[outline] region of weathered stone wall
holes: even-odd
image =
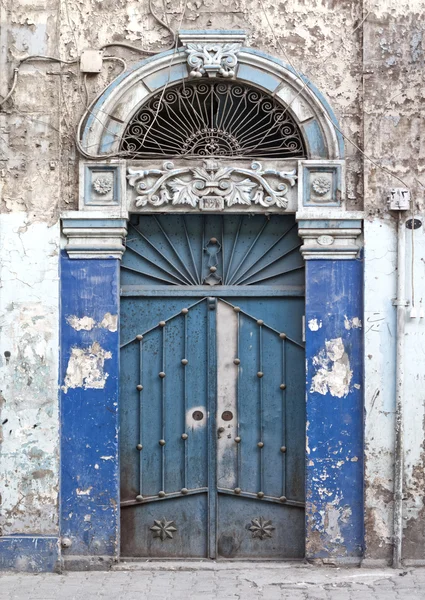
[[[395,286],[395,222],[386,209],[388,187],[408,185],[419,215],[423,212],[423,191],[425,185],[421,105],[423,92],[425,0],[287,0],[276,4],[268,0],[191,0],[175,3],[154,1],[155,11],[175,29],[246,29],[249,33],[249,45],[281,58],[309,77],[332,105],[344,134],[378,164],[372,163],[347,141],[347,206],[351,209],[365,209],[369,219],[365,229],[366,277],[365,353],[366,375],[366,542],[368,557],[388,559],[391,554],[394,404],[394,309],[391,304]],[[0,176],[2,323],[0,358],[2,376],[0,459],[1,502],[0,535],[20,532],[57,533],[58,414],[57,409],[58,316],[57,284],[60,211],[78,207],[78,156],[74,142],[76,127],[86,107],[122,67],[118,61],[105,62],[102,74],[87,76],[86,88],[77,63],[67,64],[41,60],[21,64],[15,92],[0,110]],[[77,59],[83,49],[96,49],[115,42],[131,43],[151,51],[167,49],[173,41],[168,31],[151,14],[148,0],[3,0],[0,9],[0,93],[3,98],[9,89],[16,64],[28,55],[48,55],[70,61]],[[417,356],[424,338],[422,321],[409,323],[406,361],[408,410],[406,429],[406,557],[425,559],[423,504],[423,368]],[[106,53],[125,59],[128,68],[144,56],[125,48],[108,48]],[[423,253],[415,252],[416,281],[423,276]],[[422,228],[415,237],[419,249],[423,233]],[[378,311],[380,316],[379,326],[373,321]]]

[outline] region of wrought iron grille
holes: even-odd
[[[300,158],[306,157],[306,149],[300,130],[288,110],[276,100],[254,88],[237,83],[225,82],[195,82],[180,84],[157,94],[141,107],[128,124],[121,141],[120,151],[130,158],[152,157],[152,155],[172,157],[185,156],[231,156],[235,157]]]

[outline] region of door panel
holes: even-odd
[[[121,555],[127,557],[186,558],[204,558],[208,556],[207,547],[208,497],[205,493],[147,503],[143,506],[137,505],[129,506],[122,510],[121,525],[122,532],[121,543]],[[155,527],[155,521],[159,521],[158,529],[154,531],[150,528]]]
[[[292,558],[304,556],[304,477],[305,443],[304,366],[301,326],[304,303],[300,283],[301,266],[296,249],[297,239],[292,218],[260,217],[182,216],[142,217],[129,241],[134,250],[125,255],[121,312],[121,472],[122,556],[186,558]]]
[[[249,307],[255,313],[248,313],[241,307],[245,304],[239,297],[237,305],[223,299],[219,300],[217,308],[217,425],[218,555],[223,557],[244,558],[302,556],[304,541],[304,523],[303,498],[292,493],[303,485],[303,445],[297,437],[294,444],[290,425],[298,424],[303,432],[303,378],[288,378],[288,357],[302,364],[303,350],[300,344],[283,333],[284,328],[274,329],[268,323],[282,324],[283,303],[281,299],[264,299],[260,302],[250,299]],[[278,540],[273,540],[282,527],[287,532]],[[300,468],[295,484],[288,481],[295,473]],[[295,532],[300,539],[294,540],[291,532]],[[301,415],[297,424],[294,414]],[[261,526],[266,523],[267,527],[263,531]]]
[[[138,310],[129,302],[127,314],[133,316],[133,338],[124,343],[121,352],[121,380],[122,392],[121,415],[121,454],[122,554],[128,556],[163,556],[169,552],[169,546],[158,543],[173,539],[172,556],[206,557],[207,521],[206,491],[208,486],[207,434],[208,373],[207,364],[207,300],[181,303],[165,298],[161,303],[160,318],[153,327],[152,314],[158,315],[158,301],[152,300],[137,302]],[[173,522],[158,540],[155,520],[161,523]],[[196,523],[192,530],[199,539],[186,544],[191,522]]]
[[[228,495],[224,495],[220,498],[218,516],[218,557],[230,559],[260,558],[279,559],[304,557],[304,510],[300,507],[281,506],[270,502]]]

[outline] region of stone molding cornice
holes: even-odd
[[[124,241],[127,234],[127,220],[121,216],[117,217],[84,211],[73,211],[62,214],[61,218],[62,222],[62,231],[68,240],[65,249],[69,257],[75,259],[121,259],[125,249]]]
[[[346,218],[345,214],[341,213],[338,219],[333,218],[324,220],[319,219],[303,220],[299,220],[299,227],[298,234],[303,240],[303,244],[300,249],[301,254],[305,260],[320,259],[345,260],[352,260],[357,258],[361,247],[360,237],[362,233],[362,220],[357,218],[352,220]]]

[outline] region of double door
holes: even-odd
[[[122,310],[121,389],[121,555],[125,557],[202,558],[302,558],[304,551],[304,470],[305,450],[304,353],[300,338],[303,298],[278,294],[258,297],[240,292],[235,298],[221,286],[194,294],[174,295],[123,298]]]

